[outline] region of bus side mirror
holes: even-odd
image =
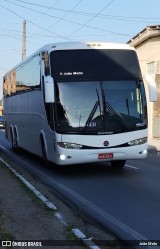
[[[147,73],[144,77],[144,78],[146,81],[148,86],[149,94],[149,101],[152,102],[156,102],[158,99],[157,93],[156,84],[155,80],[148,74]]]
[[[50,76],[46,76],[48,77],[44,77],[44,89],[45,103],[54,103],[54,82],[52,77]]]

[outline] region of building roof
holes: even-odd
[[[132,46],[136,46],[143,42],[144,41],[152,37],[156,36],[160,36],[160,25],[157,25],[153,26],[148,26],[132,38],[126,43]]]

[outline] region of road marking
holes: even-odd
[[[133,166],[126,164],[124,165],[127,167],[132,168],[137,170],[138,169],[140,168]]]

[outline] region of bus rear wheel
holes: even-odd
[[[49,165],[49,161],[48,160],[46,148],[44,140],[44,139],[41,135],[40,139],[41,143],[41,157],[45,166],[48,166]]]
[[[125,166],[126,160],[114,160],[116,161],[111,161],[111,166],[114,168],[123,168]]]
[[[19,152],[19,148],[18,144],[17,135],[15,131],[13,130],[11,130],[11,142],[12,150],[15,152]]]

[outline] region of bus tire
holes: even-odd
[[[19,150],[18,142],[17,137],[17,131],[16,133],[15,129],[13,129],[12,125],[10,129],[11,137],[11,145],[12,149],[14,152],[18,152]]]
[[[48,159],[46,147],[45,141],[43,136],[41,133],[40,137],[41,151],[41,157],[45,165],[48,166]]]
[[[111,161],[111,166],[114,168],[123,168],[125,166],[126,160],[114,160],[116,161]]]

